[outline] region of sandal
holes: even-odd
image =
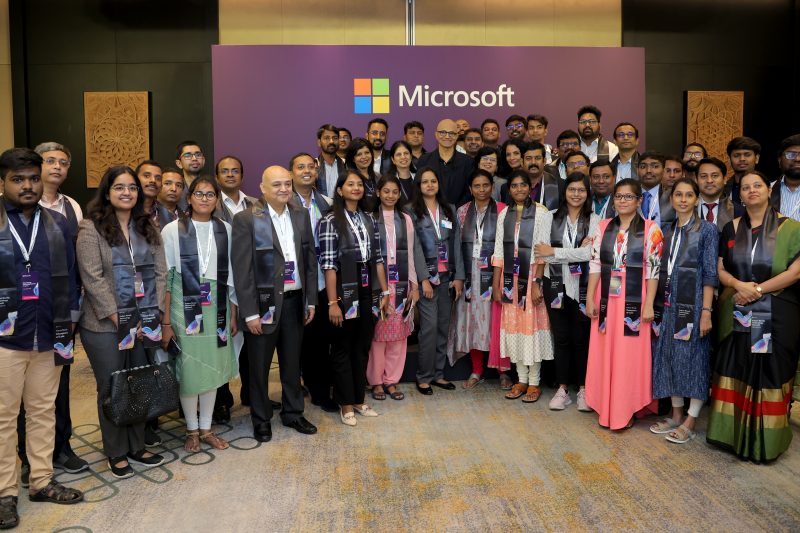
[[[224,450],[229,448],[229,443],[209,430],[204,432],[199,435],[199,439],[203,442],[209,445],[213,448],[217,450]]]
[[[0,497],[0,529],[10,529],[16,527],[19,523],[19,516],[17,512],[17,507],[18,499],[14,496],[6,496],[4,497]]]
[[[542,393],[541,389],[537,386],[529,385],[527,388],[526,394],[522,397],[522,402],[527,403],[533,403],[537,401]]]
[[[664,419],[650,426],[650,431],[655,434],[664,434],[669,433],[679,426],[679,423],[677,423],[671,418],[664,418]]]
[[[505,394],[505,398],[510,400],[514,400],[520,398],[526,392],[527,388],[527,384],[518,383],[513,385],[513,386],[509,392]]]
[[[384,392],[383,387],[379,386],[374,386],[371,394],[373,399],[376,400],[381,401],[386,399],[386,395]]]
[[[84,499],[83,493],[77,489],[69,488],[51,479],[47,486],[34,493],[29,493],[29,500],[35,502],[47,502],[61,504],[76,504]]]
[[[479,384],[485,380],[481,376],[473,372],[468,379],[468,380],[464,382],[463,387],[465,389],[471,389],[475,387]]]
[[[401,391],[397,390],[396,385],[389,385],[388,387],[384,387],[384,389],[389,395],[393,399],[398,401],[404,399],[404,395]]]
[[[680,444],[684,444],[691,440],[695,438],[696,432],[692,430],[682,424],[672,431],[666,436],[666,440],[671,442]]]
[[[513,385],[512,381],[508,375],[504,373],[501,373],[499,378],[500,384],[500,389],[503,390],[511,390]]]
[[[184,446],[184,450],[189,453],[196,453],[201,451],[199,435],[199,431],[195,430],[196,431],[186,431],[186,438]]]

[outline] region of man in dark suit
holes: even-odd
[[[638,179],[638,175],[637,171],[640,155],[638,151],[639,133],[635,125],[628,122],[622,122],[615,127],[614,132],[614,138],[619,149],[619,153],[611,160],[612,167],[616,178],[616,182],[626,178]]]
[[[335,189],[335,185],[339,177],[345,173],[345,166],[343,161],[337,155],[340,137],[338,128],[331,124],[324,124],[317,130],[317,143],[320,150],[320,154],[316,160],[318,165],[316,189],[325,195],[331,196]]]
[[[700,190],[700,200],[697,216],[716,225],[719,231],[730,221],[734,218],[733,204],[729,196],[724,194],[726,179],[727,167],[722,161],[714,157],[701,159],[697,167],[697,179]]]
[[[305,434],[314,434],[318,429],[303,416],[304,402],[300,381],[300,352],[304,326],[313,319],[317,302],[317,264],[310,221],[306,211],[288,205],[292,195],[292,176],[286,168],[271,165],[264,172],[261,185],[262,201],[234,216],[232,236],[232,260],[240,318],[245,335],[248,352],[251,383],[251,417],[256,441],[267,442],[272,438],[271,420],[273,408],[268,396],[268,375],[274,353],[277,349],[282,390],[282,424]]]
[[[366,139],[370,143],[373,154],[373,169],[376,175],[380,176],[387,172],[391,164],[391,159],[389,151],[385,149],[385,147],[388,131],[388,124],[383,118],[374,118],[367,125]],[[333,191],[328,192],[329,196]]]
[[[458,207],[469,199],[468,183],[469,177],[474,167],[472,158],[455,150],[457,135],[457,127],[455,121],[448,119],[439,121],[435,133],[438,145],[437,149],[427,153],[420,157],[417,166],[417,170],[430,166],[438,174],[439,186],[448,202]]]
[[[653,151],[648,151],[641,155],[638,170],[639,179],[642,186],[643,195],[641,207],[641,213],[644,218],[655,221],[661,228],[667,223],[675,220],[676,216],[674,209],[671,204],[670,197],[671,189],[664,189],[661,184],[664,171],[666,158],[663,154]]]
[[[604,159],[596,161],[590,165],[589,169],[590,175],[591,197],[592,206],[594,213],[598,215],[601,219],[612,218],[616,215],[613,198],[613,193],[614,173],[611,163]]]

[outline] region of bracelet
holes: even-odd
[[[385,290],[387,291],[382,291],[381,294],[382,297],[389,296],[391,295],[391,290]]]
[[[708,307],[702,307],[701,311],[708,311],[710,314],[712,311],[712,309]]]
[[[171,323],[167,323],[167,324],[162,323],[162,327],[171,327],[172,324]]]
[[[337,298],[337,300],[327,302],[329,307],[335,304],[338,304],[339,301],[341,301],[341,298]]]

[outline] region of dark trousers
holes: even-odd
[[[289,423],[303,415],[304,400],[300,382],[300,348],[303,337],[303,320],[306,313],[301,291],[292,291],[285,293],[279,321],[274,331],[268,334],[254,335],[245,330],[245,336],[249,359],[251,418],[254,429],[269,422],[273,414],[273,409],[268,396],[268,376],[274,353],[277,349],[282,395],[281,419],[285,423]]]
[[[327,314],[327,306],[321,303],[327,301],[327,294],[324,290],[319,292],[319,300],[320,304],[317,308],[314,318],[305,328],[301,353],[301,368],[303,381],[309,392],[312,402],[319,404],[330,400],[331,394],[331,377],[332,371],[330,353],[331,326]]]
[[[117,350],[118,342],[116,333],[101,333],[93,332],[82,329],[81,333],[83,345],[88,357],[96,380],[98,416],[105,455],[110,458],[122,457],[129,453],[135,453],[144,449],[144,431],[145,423],[123,426],[118,426],[105,416],[102,406],[102,395],[110,388],[111,373],[126,368],[126,351]],[[141,342],[137,342],[132,350],[127,350],[129,359],[128,366],[132,367],[147,364],[148,360]]]
[[[241,380],[240,398],[243,405],[250,405],[249,366],[249,362],[247,340],[247,335],[244,335],[244,342],[238,359],[240,380]],[[231,410],[234,404],[234,399],[230,389],[229,383],[225,383],[218,388],[215,403],[215,409],[223,405]]]
[[[333,371],[334,393],[334,400],[340,405],[360,405],[364,403],[365,393],[365,388],[367,384],[366,371],[369,358],[369,351],[372,341],[375,322],[374,316],[371,311],[371,295],[368,288],[359,291],[359,301],[360,317],[344,320],[341,327],[331,327],[332,333],[331,362]]]
[[[452,302],[449,286],[450,279],[448,273],[440,273],[441,284],[433,286],[433,299],[428,299],[423,296],[419,299],[418,304],[420,322],[418,364],[416,379],[418,383],[425,384],[444,379],[444,369],[447,362],[447,348]]]
[[[59,386],[55,402],[55,414],[56,418],[55,433],[55,439],[53,456],[54,462],[64,450],[71,449],[69,443],[72,433],[72,428],[69,397],[70,365],[64,365],[60,373]],[[21,404],[17,422],[18,446],[18,455],[22,463],[28,464],[25,445],[26,434],[25,415],[24,404]]]
[[[561,309],[548,309],[554,343],[554,354],[556,370],[556,376],[558,384],[567,384],[574,383],[581,386],[585,384],[591,322],[580,310],[579,303],[568,296],[564,295]]]

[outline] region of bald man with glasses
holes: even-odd
[[[436,129],[435,136],[438,144],[437,149],[422,155],[418,161],[417,168],[430,167],[437,173],[442,191],[447,201],[457,206],[461,205],[469,199],[468,184],[469,177],[474,165],[473,159],[465,154],[456,151],[455,147],[458,135],[458,129],[455,121],[451,119],[444,119],[439,122]]]

